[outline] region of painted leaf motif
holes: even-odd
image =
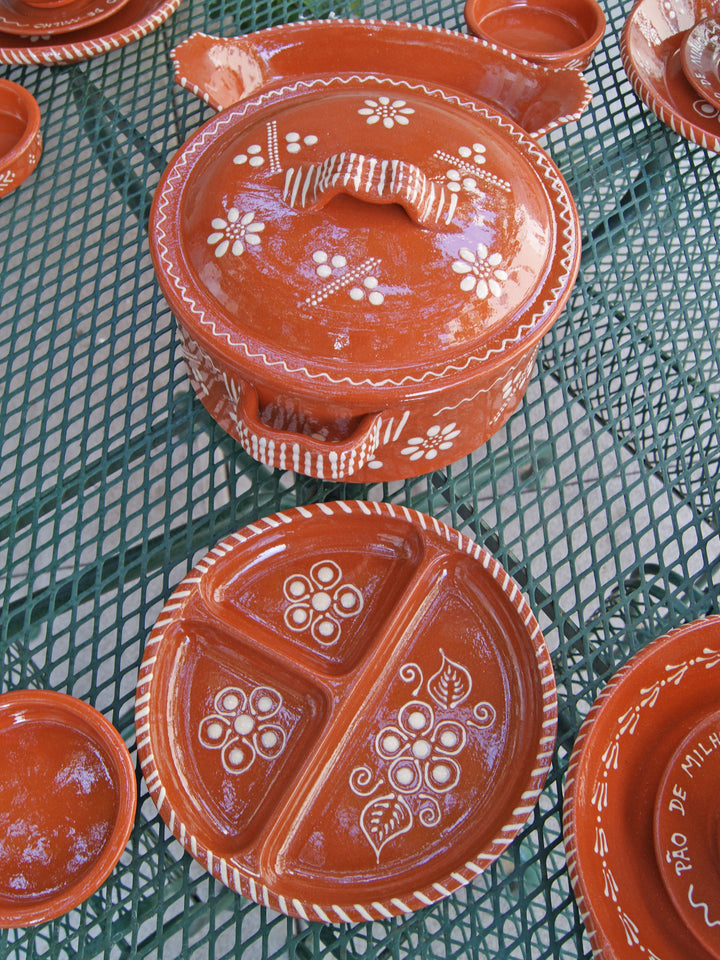
[[[366,805],[361,816],[361,827],[376,854],[378,862],[383,848],[387,843],[396,837],[410,830],[413,822],[413,816],[405,801],[396,794],[392,793],[378,797]]]
[[[454,708],[463,702],[470,694],[472,687],[472,681],[470,675],[466,669],[446,656],[441,649],[442,661],[441,669],[428,680],[428,690],[437,704],[447,708]]]

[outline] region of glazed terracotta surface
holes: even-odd
[[[537,2],[518,0],[467,0],[465,7],[465,18],[469,29],[473,34],[541,64],[583,69],[588,66],[594,51],[604,35],[606,20],[602,9],[596,0],[541,0]]]
[[[327,922],[362,921],[405,913],[439,900],[478,875],[501,853],[532,813],[554,753],[557,709],[554,678],[548,652],[534,617],[516,584],[482,548],[428,516],[380,503],[336,502],[289,511],[263,519],[221,542],[188,574],[163,609],[149,638],[138,681],[136,713],[138,751],[148,790],[174,835],[205,868],[238,893],[290,915]]]
[[[720,805],[717,798],[720,785],[720,709],[710,709],[681,742],[668,762],[656,798],[654,826],[656,859],[665,887],[684,923],[713,957],[720,957]],[[716,698],[716,707],[720,707],[720,690]]]
[[[35,39],[16,35],[0,29],[0,63],[13,64],[36,64],[55,65],[75,62],[106,54],[123,46],[138,40],[160,27],[177,8],[181,0],[129,0],[109,17],[97,23],[56,36],[42,36]]]
[[[714,16],[702,20],[686,34],[681,46],[681,56],[684,73],[691,84],[710,104],[720,109],[720,16]]]
[[[720,111],[692,86],[683,69],[681,48],[686,35],[698,22],[717,11],[716,4],[708,0],[638,0],[627,19],[623,29],[621,49],[624,67],[636,92],[657,117],[682,136],[712,151],[720,152]]]
[[[568,772],[564,808],[564,830],[571,879],[596,956],[609,960],[718,960],[720,864],[718,793],[720,766],[720,617],[711,617],[671,632],[636,655],[609,683],[590,712],[578,736]]]
[[[337,19],[328,21],[306,21],[282,25],[240,37],[222,38],[196,33],[173,50],[177,81],[219,111],[271,87],[306,79],[343,75],[381,73],[408,80],[424,81],[481,100],[512,119],[532,136],[539,137],[557,126],[578,119],[590,101],[590,90],[584,78],[574,69],[544,68],[477,38],[420,24],[386,21]]]
[[[160,283],[180,325],[185,356],[195,390],[209,411],[257,460],[319,477],[376,480],[416,475],[472,452],[499,428],[519,403],[531,374],[540,339],[556,319],[575,281],[580,247],[576,212],[565,183],[545,153],[510,121],[480,105],[419,84],[371,76],[302,81],[239,103],[205,125],[179,152],[158,186],[151,216],[150,243]]]
[[[0,31],[25,37],[42,36],[68,33],[107,19],[120,9],[129,0],[76,0],[70,4],[52,7],[43,7],[27,4],[19,0],[0,0]]]
[[[42,151],[42,137],[40,129],[40,112],[37,102],[30,92],[23,87],[11,81],[0,79],[0,197],[7,195],[23,183],[36,167],[40,159]]]
[[[136,808],[136,789],[133,765],[122,738],[101,714],[85,703],[56,692],[22,690],[0,696],[0,927],[21,927],[48,921],[70,910],[95,892],[114,868],[128,840]]]

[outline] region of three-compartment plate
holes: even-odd
[[[553,756],[557,717],[554,677],[547,647],[532,612],[514,580],[478,545],[426,515],[382,503],[342,502],[298,508],[263,519],[221,542],[192,570],[171,596],[149,637],[138,683],[136,718],[139,757],[150,794],[174,835],[205,868],[238,893],[288,914],[325,922],[362,921],[405,913],[434,902],[475,878],[504,850],[532,814]]]

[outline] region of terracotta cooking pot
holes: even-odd
[[[477,450],[505,421],[524,395],[540,341],[565,304],[577,274],[580,247],[577,213],[565,183],[546,153],[512,121],[481,103],[423,83],[370,74],[300,80],[244,100],[209,121],[179,151],[159,183],[150,219],[151,248],[161,287],[179,323],[184,354],[194,388],[211,415],[261,463],[325,479],[390,480],[422,474]]]

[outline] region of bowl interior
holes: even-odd
[[[530,57],[540,55],[558,55],[578,51],[597,42],[604,28],[602,14],[594,0],[541,0],[537,3],[515,2],[504,0],[472,0],[467,6],[466,13],[469,26],[474,33],[505,48]]]
[[[15,89],[15,85],[0,84],[0,161],[15,150],[23,140],[31,122],[30,109],[21,92]]]

